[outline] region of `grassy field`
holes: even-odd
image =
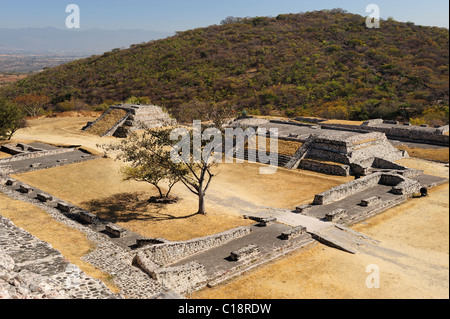
[[[284,155],[290,156],[294,155],[299,148],[304,144],[296,141],[289,141],[278,139],[278,148],[277,153]],[[270,152],[271,148],[270,147],[270,139],[266,138],[262,141],[260,141],[260,137],[255,136],[250,139],[251,140],[246,142],[245,147],[249,149],[254,149],[258,150],[260,148],[260,144],[264,145],[266,151],[266,152]]]
[[[396,147],[401,150],[407,151],[410,156],[416,158],[426,159],[426,160],[442,162],[449,163],[449,148],[431,149],[427,149],[414,147],[412,148],[405,145],[400,145]]]

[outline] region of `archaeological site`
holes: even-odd
[[[277,129],[279,146],[278,163],[280,173],[293,178],[299,174],[318,180],[333,179],[332,188],[323,186],[318,193],[308,193],[308,188],[300,182],[288,186],[289,196],[299,196],[298,203],[271,207],[267,205],[251,205],[238,193],[225,205],[238,207],[239,223],[205,235],[186,239],[152,237],[136,228],[127,229],[127,224],[120,218],[110,218],[98,210],[109,205],[106,199],[100,199],[90,206],[44,184],[47,177],[60,170],[58,177],[68,184],[78,177],[69,173],[84,167],[100,167],[106,163],[101,154],[84,145],[60,145],[34,141],[6,143],[1,146],[0,171],[0,190],[5,197],[30,205],[43,212],[53,221],[85,236],[93,247],[80,259],[108,276],[108,281],[88,274],[49,243],[13,223],[17,216],[0,216],[0,298],[72,298],[79,299],[118,298],[139,299],[188,298],[197,292],[218,287],[299,251],[306,251],[316,245],[323,245],[353,255],[358,255],[363,247],[369,250],[382,244],[382,239],[375,239],[356,231],[352,227],[413,199],[419,202],[435,187],[449,182],[447,178],[404,164],[410,157],[408,152],[394,147],[400,143],[422,143],[423,147],[449,148],[448,126],[439,128],[419,127],[376,120],[357,125],[327,124],[324,119],[300,118],[295,120],[254,118],[247,116],[228,121],[228,127]],[[143,127],[158,128],[177,125],[160,107],[154,106],[125,104],[113,106],[97,119],[78,129],[83,138],[99,141],[103,139],[120,140],[132,131],[138,131]],[[106,176],[86,170],[81,172],[85,179],[77,182],[80,188],[72,191],[87,194],[94,192],[89,180],[100,179],[107,193],[108,181]],[[248,141],[255,136],[248,136],[244,149],[234,148],[232,156],[245,161],[246,165],[260,166],[257,155],[255,163],[247,162],[250,150]],[[178,217],[167,217],[165,228]],[[253,182],[258,183],[258,176],[248,176]],[[241,183],[239,176],[233,176],[234,183]],[[221,200],[214,193],[210,201]],[[283,145],[291,145],[289,152],[283,149]],[[41,177],[31,183],[33,174]]]

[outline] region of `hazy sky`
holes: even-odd
[[[350,12],[366,16],[365,7],[370,4],[376,4],[380,7],[382,20],[392,16],[395,20],[406,22],[410,21],[422,25],[449,27],[449,0],[369,0],[365,1],[357,0],[343,0],[339,1],[319,0],[226,0],[219,1],[213,0],[0,0],[0,28],[54,27],[64,29],[67,15],[65,9],[68,4],[77,4],[80,8],[81,29],[99,28],[106,29],[138,29],[173,32],[217,24],[228,16],[244,17],[249,16],[275,16],[281,13],[294,13],[325,9],[342,8]]]

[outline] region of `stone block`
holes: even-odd
[[[244,218],[253,220],[259,223],[258,225],[262,227],[265,227],[277,221],[277,219],[272,217],[264,217],[250,216],[244,215]]]
[[[162,238],[142,238],[136,240],[136,245],[140,248],[152,245],[157,245],[167,243],[168,241]]]
[[[236,251],[230,253],[230,260],[235,261],[240,261],[248,259],[253,257],[259,254],[260,252],[259,247],[256,245],[248,245]]]
[[[280,237],[283,240],[288,240],[296,238],[306,233],[307,228],[302,226],[298,226],[294,228],[291,228],[283,232]]]
[[[12,179],[8,179],[5,183],[6,186],[12,186],[18,183],[17,182],[17,181]]]
[[[37,199],[42,202],[48,202],[53,200],[52,196],[49,195],[44,193],[38,193],[37,195]]]
[[[63,212],[70,212],[72,208],[69,204],[62,202],[58,202],[57,205],[57,209],[58,209]]]
[[[33,188],[29,187],[31,186],[25,185],[20,185],[19,191],[22,193],[29,193],[33,192]]]
[[[126,232],[126,230],[114,224],[109,223],[111,224],[106,225],[105,232],[112,237],[117,238],[121,238],[125,236]]]
[[[264,218],[259,222],[259,226],[264,227],[265,227],[277,221],[277,219],[275,218]]]
[[[347,216],[347,211],[344,209],[338,209],[330,213],[326,214],[325,219],[326,221],[333,222],[337,221]]]
[[[90,213],[86,211],[80,211],[79,214],[79,219],[83,222],[87,223],[88,224],[93,224],[97,223],[98,219],[98,217],[94,214]]]
[[[303,205],[296,207],[296,212],[301,214],[305,214],[310,211],[313,207],[312,205]]]
[[[376,196],[372,197],[366,199],[363,199],[360,204],[360,206],[367,207],[369,207],[377,204],[381,202],[381,198]]]

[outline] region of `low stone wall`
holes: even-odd
[[[320,118],[300,117],[295,118],[296,122],[297,121],[309,123],[312,123],[317,124],[328,120],[321,118]]]
[[[386,134],[390,138],[395,138],[408,141],[413,141],[425,143],[432,144],[447,146],[449,145],[449,136],[444,134],[449,131],[448,125],[438,128],[431,128],[397,124],[394,122],[379,120],[371,120],[365,122],[361,127],[368,130],[373,131],[381,132]],[[391,126],[384,126],[381,124],[391,124]]]
[[[207,278],[205,267],[197,262],[192,262],[190,263],[176,267],[159,268],[155,270],[150,274],[152,278],[165,287],[183,295],[197,290],[206,286]]]
[[[402,175],[394,173],[379,172],[377,173],[371,174],[362,178],[354,180],[342,185],[330,189],[320,194],[316,195],[313,204],[316,205],[325,205],[340,200],[364,190],[377,185],[378,184],[392,186],[392,193],[399,195],[410,195],[420,191],[421,186],[419,182],[408,178]]]
[[[87,275],[79,268],[71,263],[58,251],[49,244],[40,240],[24,230],[16,226],[9,220],[0,216],[0,299],[89,299],[124,298],[120,295],[114,294],[104,283]]]
[[[309,159],[303,159],[300,163],[299,167],[300,169],[309,170],[326,174],[330,175],[343,176],[349,176],[350,174],[350,166],[346,165],[332,164],[318,161]]]
[[[251,230],[250,227],[239,227],[224,232],[209,236],[181,242],[172,242],[159,245],[147,246],[139,253],[139,258],[147,258],[158,264],[167,265],[196,253],[210,249],[224,244],[232,240],[237,239],[250,234]]]
[[[351,181],[347,183],[330,189],[320,194],[316,195],[313,204],[316,205],[324,205],[344,198],[361,191],[374,186],[377,185],[383,173],[375,173],[359,179]]]
[[[37,158],[40,157],[53,155],[71,152],[75,150],[75,148],[62,148],[57,150],[43,151],[32,152],[19,154],[14,156],[2,159],[0,159],[0,164],[10,163],[10,162],[22,160],[27,159]]]
[[[401,170],[405,170],[408,168],[406,167],[387,160],[379,158],[374,158],[372,166],[376,168],[387,169]]]

